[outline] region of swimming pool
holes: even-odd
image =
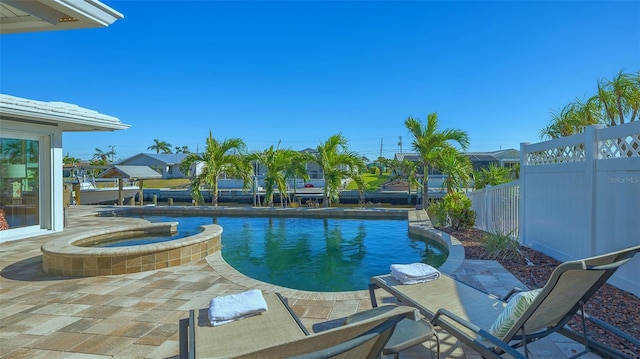
[[[203,225],[215,223],[223,227],[222,239],[222,256],[227,262],[244,275],[269,283],[294,289],[313,291],[346,291],[366,289],[371,276],[389,273],[389,266],[394,263],[424,262],[439,267],[447,258],[447,248],[433,242],[409,236],[406,220],[360,219],[277,218],[255,217],[214,217],[144,216],[150,222],[179,222],[177,238]]]

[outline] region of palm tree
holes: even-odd
[[[419,167],[417,162],[411,161],[405,158],[401,161],[395,158],[388,161],[388,168],[391,174],[391,179],[394,180],[399,179],[407,182],[408,188],[408,193],[407,204],[411,204],[411,196],[413,188],[421,185],[418,179]]]
[[[473,174],[476,189],[480,189],[484,188],[488,185],[494,186],[512,181],[511,180],[511,172],[509,168],[501,167],[498,166],[494,163],[490,163],[488,168],[483,168]]]
[[[414,162],[407,159],[403,159],[402,164],[404,170],[404,174],[406,179],[408,183],[408,204],[411,204],[411,197],[412,189],[415,185],[416,189],[420,184],[418,177],[418,173],[419,167],[417,162]]]
[[[172,153],[171,147],[173,147],[168,142],[157,140],[159,139],[154,139],[154,144],[148,147],[147,150],[152,150],[156,151],[157,154],[161,153],[165,154],[169,154]]]
[[[587,126],[602,122],[602,115],[600,111],[595,96],[584,102],[577,99],[563,107],[559,112],[553,112],[552,117],[551,124],[544,128],[540,132],[540,139],[546,138],[555,139],[583,132]]]
[[[285,206],[284,200],[287,193],[287,171],[291,166],[292,161],[295,156],[295,151],[288,149],[281,149],[272,145],[267,149],[260,152],[253,152],[247,156],[248,159],[260,162],[266,169],[264,180],[265,186],[265,194],[264,205],[273,207],[273,197],[276,186],[280,194],[281,207]]]
[[[95,148],[95,152],[91,160],[89,161],[90,165],[104,167],[108,165],[108,157],[110,153],[109,152],[105,152],[99,148]],[[90,171],[95,175],[96,175],[101,171],[97,168]]]
[[[323,172],[325,184],[323,190],[323,207],[329,207],[332,201],[337,201],[339,197],[339,190],[343,180],[350,177],[353,173],[353,168],[365,168],[366,166],[361,156],[348,150],[348,142],[342,134],[331,135],[325,143],[318,145],[317,152],[313,154],[314,157],[313,162],[317,163]]]
[[[298,178],[299,178],[306,182],[310,178],[308,174],[306,164],[314,159],[309,153],[291,151],[291,161],[286,169],[286,177],[292,179],[293,179],[293,193],[295,198],[297,191],[297,187],[296,182]]]
[[[213,137],[210,129],[209,136],[206,140],[206,146],[205,151],[201,154],[191,153],[187,155],[180,165],[180,170],[184,173],[188,173],[193,164],[202,162],[204,165],[200,174],[192,174],[191,191],[192,197],[196,200],[201,200],[200,184],[208,185],[212,190],[212,206],[218,206],[218,180],[221,174],[225,173],[231,177],[242,179],[246,189],[251,182],[252,168],[249,162],[241,154],[244,150],[246,146],[242,140],[238,138],[225,139],[224,141],[220,142]]]
[[[366,170],[366,163],[368,162],[365,157],[361,157],[361,163],[355,163],[351,166],[348,167],[350,172],[349,176],[355,183],[358,189],[359,193],[359,202],[363,207],[365,203],[365,190],[367,185],[362,175]]]
[[[620,71],[616,77],[612,80],[605,79],[598,81],[598,92],[593,98],[601,107],[609,126],[613,126],[625,123],[625,116],[629,122],[635,121],[640,107],[640,71],[634,74],[630,74]]]
[[[64,156],[63,160],[63,164],[69,164],[75,166],[75,164],[80,162],[80,159],[73,157],[68,154]]]
[[[563,107],[559,112],[552,113],[551,123],[540,131],[540,139],[546,138],[553,139],[567,136],[583,132],[586,126],[597,124],[602,124],[606,126],[613,126],[627,122],[632,122],[638,119],[640,107],[640,72],[634,73],[626,73],[622,71],[611,80],[602,79],[597,82],[597,93],[584,102],[577,99]]]
[[[175,153],[190,153],[188,146],[175,146]]]
[[[462,188],[466,188],[471,176],[472,168],[470,160],[456,149],[454,148],[450,148],[440,152],[439,156],[436,159],[436,167],[446,176],[442,185],[442,189],[446,189],[447,193],[452,193]]]
[[[373,163],[376,164],[379,166],[379,175],[383,175],[387,166],[388,166],[389,162],[387,159],[381,156],[377,158],[377,160]]]
[[[425,125],[416,119],[410,117],[405,121],[405,125],[412,136],[412,149],[418,153],[423,169],[423,179],[422,202],[425,209],[428,207],[428,169],[435,161],[440,151],[453,147],[449,142],[456,142],[462,149],[466,149],[469,145],[469,139],[468,134],[464,131],[456,129],[447,129],[440,131],[438,129],[438,120],[437,113],[432,113],[427,116],[427,121]]]
[[[107,164],[108,160],[108,153],[105,152],[99,148],[95,148],[95,152],[92,158],[93,161],[99,161],[104,162],[105,166]]]
[[[520,178],[520,163],[516,163],[509,167],[509,173],[511,178],[517,180]]]

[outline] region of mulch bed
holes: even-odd
[[[605,283],[585,305],[585,313],[611,324],[634,338],[640,338],[640,298],[630,293]],[[531,289],[543,287],[553,270],[562,263],[542,253],[523,246],[521,250],[534,265],[527,265],[526,261],[496,259],[500,264],[516,276],[520,281]],[[481,241],[487,232],[476,229],[469,229],[457,231],[447,228],[438,228],[457,238],[463,245],[465,249],[465,258],[470,259],[491,259]],[[601,329],[588,325],[588,332],[591,339],[598,342],[615,348],[632,358],[640,358],[640,348],[626,342],[622,342],[616,337]],[[579,321],[575,318],[569,322],[569,326],[575,331],[581,333],[582,327]]]

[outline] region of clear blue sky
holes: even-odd
[[[519,147],[520,142],[539,142],[539,131],[550,122],[550,114],[576,98],[583,99],[595,93],[598,79],[614,77],[621,69],[631,73],[640,70],[640,1],[430,2],[310,2],[126,1],[102,0],[125,16],[107,28],[8,35],[1,36],[1,93],[38,100],[68,102],[119,118],[131,126],[128,130],[102,133],[71,133],[63,135],[63,152],[79,159],[90,159],[97,147],[106,152],[114,145],[116,157],[122,159],[146,151],[156,138],[176,146],[188,146],[191,151],[202,150],[209,130],[218,139],[241,137],[251,150],[262,150],[281,141],[281,147],[299,150],[316,146],[333,134],[342,133],[348,140],[351,149],[373,160],[379,156],[381,139],[385,158],[399,151],[399,135],[405,152],[411,151],[411,139],[403,123],[409,115],[424,121],[429,113],[438,112],[441,128],[457,128],[469,132],[472,151],[488,151]]]

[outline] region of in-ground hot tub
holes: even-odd
[[[91,276],[125,274],[165,268],[188,263],[199,260],[221,249],[221,241],[222,227],[214,224],[201,226],[202,231],[194,235],[173,240],[158,243],[121,247],[97,247],[87,246],[101,242],[117,240],[145,235],[169,235],[176,232],[177,222],[168,223],[149,223],[126,226],[111,230],[88,231],[79,235],[52,240],[44,244],[41,249],[43,256],[43,269],[47,274],[80,277]]]

